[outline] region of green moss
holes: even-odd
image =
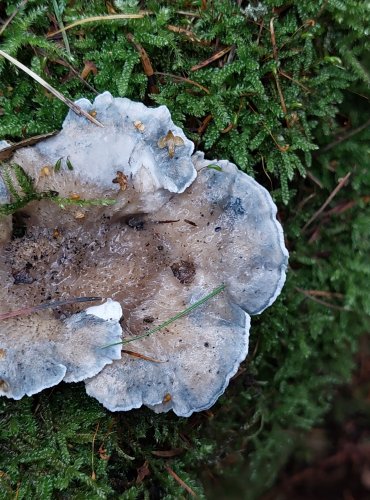
[[[52,13],[51,2],[30,0],[2,35],[1,48],[22,61],[70,98],[95,96],[61,61],[69,62],[80,74],[86,61],[92,61],[98,69],[86,79],[99,92],[106,90],[151,104],[167,104],[176,122],[209,158],[229,158],[270,190],[279,205],[291,258],[287,283],[279,300],[263,314],[253,319],[251,354],[219,403],[210,411],[182,420],[170,414],[156,415],[145,409],[121,414],[111,414],[85,395],[82,385],[64,385],[18,402],[2,399],[0,417],[0,498],[185,498],[188,494],[167,471],[168,466],[201,497],[256,498],[271,484],[294,448],[295,436],[317,423],[329,408],[334,386],[348,378],[353,367],[352,354],[356,349],[358,336],[369,328],[370,301],[369,286],[369,191],[370,187],[369,128],[364,128],[345,140],[345,136],[369,120],[369,37],[365,36],[370,20],[365,1],[351,0],[265,2],[260,10],[248,9],[258,17],[243,15],[233,0],[207,1],[202,11],[199,1],[139,2],[153,13],[140,20],[97,22],[67,31],[72,57],[67,54],[62,44],[45,38],[50,23],[46,13]],[[0,137],[16,140],[59,128],[67,111],[65,106],[8,63],[0,59]],[[58,2],[65,26],[81,17],[107,14],[106,2]],[[352,177],[321,215],[302,233],[302,228],[349,171]],[[155,71],[166,75],[146,78],[136,47],[126,38],[129,32],[146,51]],[[228,55],[195,71],[190,69],[224,47],[231,47]],[[116,1],[116,12],[137,12],[139,1]],[[154,456],[153,451],[179,449],[171,459]],[[138,470],[147,461],[150,474],[138,481]],[[274,57],[270,27],[272,16],[277,50]],[[3,18],[12,13],[16,3],[8,0]],[[168,30],[168,25],[191,31],[191,35]],[[325,295],[304,294],[301,290],[315,290]],[[194,11],[193,17],[181,11]]]

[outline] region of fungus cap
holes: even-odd
[[[11,274],[22,272],[27,276],[19,289],[10,283],[8,288],[19,303],[26,296],[37,302],[56,295],[61,298],[80,295],[111,297],[122,306],[125,345],[122,356],[97,374],[85,376],[87,392],[113,411],[126,410],[146,405],[157,411],[172,410],[182,417],[210,407],[223,392],[247,354],[250,314],[259,314],[274,301],[283,286],[288,257],[274,203],[266,190],[228,161],[208,161],[201,152],[191,157],[193,145],[173,123],[166,107],[154,109],[104,93],[91,104],[86,99],[77,102],[88,111],[94,110],[104,129],[97,128],[82,117],[69,113],[59,134],[32,147],[17,151],[14,160],[33,176],[40,190],[54,189],[63,197],[75,193],[84,198],[113,196],[118,202],[112,207],[95,207],[84,209],[83,217],[77,217],[73,205],[62,210],[47,200],[31,204],[24,210],[26,231],[23,237],[8,243],[4,264]],[[226,290],[208,302],[154,334],[140,340],[133,339],[172,317],[207,294],[223,282]],[[46,176],[41,175],[42,165],[53,165],[61,157],[74,166],[72,171],[65,162],[61,169]],[[94,306],[81,313],[86,320]],[[108,304],[108,313],[102,313],[105,318],[113,317]],[[72,375],[62,375],[69,381],[75,380]],[[57,223],[58,237],[52,237]],[[100,348],[111,343],[101,341]]]
[[[2,320],[0,324],[0,394],[14,399],[21,399],[25,394],[29,396],[49,387],[56,385],[61,381],[70,382],[78,382],[99,373],[105,365],[120,358],[120,349],[118,345],[105,349],[101,349],[102,345],[120,342],[122,330],[117,319],[110,320],[102,319],[101,311],[105,312],[107,308],[106,304],[94,307],[92,312],[85,311],[72,315],[64,320],[56,319],[51,311],[46,311],[28,316],[22,316]],[[7,299],[6,295],[2,292],[2,304]],[[116,310],[120,308],[119,303],[114,303]]]

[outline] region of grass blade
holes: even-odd
[[[71,56],[72,58],[69,42],[67,36],[65,32],[64,25],[62,18],[62,14],[59,8],[58,4],[56,0],[52,0],[54,11],[59,25],[61,29],[63,39],[66,51],[70,58]]]

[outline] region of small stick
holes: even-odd
[[[179,485],[183,487],[192,497],[197,497],[196,493],[174,472],[169,466],[165,466],[165,468],[170,475],[177,481]]]
[[[176,75],[170,74],[168,73],[156,72],[154,73],[155,75],[166,76],[172,78],[175,80],[181,81],[196,86],[205,92],[205,93],[210,94],[210,92],[207,88],[195,81],[187,78]]]
[[[318,180],[316,176],[309,171],[307,173],[307,177],[311,180],[322,189],[323,189],[323,184]]]
[[[370,119],[358,127],[354,129],[349,130],[349,131],[342,135],[337,139],[322,148],[315,152],[314,151],[314,156],[317,156],[328,151],[357,134],[361,132],[370,126]]]
[[[65,104],[71,109],[78,115],[83,116],[96,125],[100,127],[104,128],[104,125],[102,124],[79,106],[72,101],[68,98],[67,98],[38,75],[14,58],[5,52],[0,49],[0,55],[6,59],[19,68],[30,76]]]
[[[337,215],[342,213],[354,207],[360,200],[350,200],[352,201],[343,202],[329,210],[323,214],[327,217],[333,214]],[[361,196],[361,201],[366,204],[370,202],[370,196]]]
[[[205,131],[208,126],[209,123],[213,120],[213,116],[210,114],[208,114],[204,119],[199,127],[198,126],[197,133],[200,135],[202,135]]]
[[[308,294],[312,296],[316,296],[331,297],[344,298],[344,295],[340,293],[331,292],[322,290],[313,290],[307,289],[309,290],[305,290],[298,288],[297,289],[297,290],[303,293]]]
[[[284,97],[280,86],[280,83],[278,71],[278,52],[277,48],[274,28],[273,24],[274,20],[273,16],[270,21],[270,30],[273,53],[274,59],[276,63],[276,71],[274,74],[276,85],[280,100],[282,109],[285,115],[287,114],[287,108],[286,106]],[[288,121],[287,124],[289,126]]]
[[[195,65],[189,70],[194,71],[195,71],[204,67],[219,59],[229,52],[230,52],[233,46],[229,46],[212,55],[211,57]]]
[[[161,224],[174,223],[179,222],[180,219],[176,219],[178,220],[163,220],[155,221],[156,224]]]
[[[345,307],[338,306],[336,305],[320,299],[308,293],[304,290],[297,287],[296,286],[296,290],[303,294],[304,296],[317,303],[331,309],[343,311],[353,311],[352,309]]]
[[[95,451],[94,449],[95,445],[95,441],[99,430],[100,422],[98,422],[95,432],[92,439],[92,443],[91,462],[91,470],[92,468],[91,478],[94,480],[96,480],[96,474],[94,468],[94,457]]]
[[[11,318],[18,316],[32,314],[32,313],[51,308],[52,309],[62,306],[77,303],[91,302],[98,301],[102,300],[102,297],[79,297],[68,299],[55,301],[47,303],[43,303],[36,306],[23,308],[13,311],[1,314],[0,315],[0,320]]]
[[[172,25],[167,25],[167,29],[170,31],[181,34],[188,38],[190,41],[199,43],[203,45],[208,45],[208,43],[204,41],[199,38],[191,31],[185,28],[180,27]]]
[[[296,80],[288,74],[282,70],[279,70],[279,73],[284,77],[290,80],[294,83],[298,85],[302,88],[308,92],[311,92],[311,89],[310,89],[301,83],[297,80]]]
[[[17,7],[7,20],[4,23],[0,30],[0,37],[11,22],[20,10],[27,4],[28,0],[23,0]]]
[[[148,85],[150,93],[155,94],[160,93],[155,83],[154,70],[149,57],[146,51],[142,45],[136,42],[132,33],[127,33],[126,37],[134,46],[139,53],[143,69],[148,79]]]
[[[344,185],[345,185],[351,174],[351,172],[348,172],[345,177],[343,177],[324,203],[315,213],[308,221],[304,226],[301,231],[303,233],[312,223],[325,209],[327,206],[333,199]]]
[[[157,360],[153,358],[139,353],[134,351],[121,349],[121,352],[129,355],[133,357],[134,357],[155,363],[165,363],[166,361]]]

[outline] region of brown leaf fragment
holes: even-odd
[[[98,452],[101,460],[106,460],[106,461],[110,459],[110,455],[107,455],[107,451],[106,448],[102,447],[104,446],[102,444],[99,448]]]
[[[127,34],[127,39],[134,45],[140,56],[144,72],[145,73],[147,77],[153,76],[154,72],[151,62],[147,53],[144,48],[140,44],[135,41],[134,36],[130,33]]]
[[[158,147],[161,149],[167,147],[169,156],[171,158],[173,158],[175,151],[175,147],[180,147],[184,145],[184,142],[182,138],[178,136],[175,136],[171,130],[166,134],[166,135],[159,139],[158,143]]]
[[[119,184],[120,188],[120,192],[121,190],[122,192],[126,190],[128,186],[128,180],[127,176],[120,171],[117,171],[116,174],[116,178],[112,180],[113,183],[118,184]]]
[[[154,93],[156,94],[160,92],[156,85],[155,82],[154,70],[149,57],[143,46],[136,42],[134,37],[132,33],[128,33],[126,36],[128,40],[132,43],[138,52],[142,63],[143,70],[148,79],[148,85],[150,93]]]
[[[84,80],[92,73],[94,76],[97,75],[98,71],[96,65],[91,61],[90,61],[86,60],[88,61],[84,61],[85,64],[80,76]]]
[[[114,7],[112,3],[113,2],[107,1],[105,3],[107,8],[108,14],[113,15],[113,14],[117,14],[117,12]]]
[[[163,404],[170,402],[172,399],[171,394],[167,393],[166,393],[162,401]]]
[[[5,148],[0,151],[0,161],[6,160],[10,158],[16,150],[27,146],[31,146],[47,138],[54,136],[58,131],[54,131],[49,133],[48,133],[31,137],[23,140],[17,143],[11,145]]]
[[[136,484],[138,484],[142,483],[145,478],[151,474],[149,467],[148,461],[145,461],[143,465],[137,469],[137,473]]]
[[[137,120],[133,122],[134,127],[139,131],[142,133],[145,131],[145,126],[141,121]]]
[[[170,450],[154,450],[150,453],[152,453],[152,455],[163,458],[170,458],[181,455],[184,451],[184,449],[182,448],[174,448]]]

